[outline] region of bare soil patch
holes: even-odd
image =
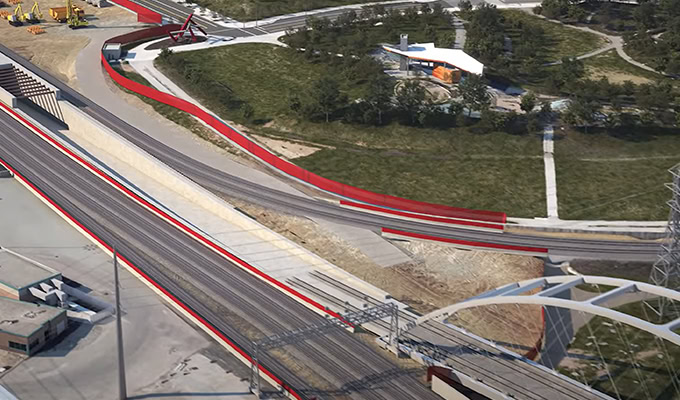
[[[619,72],[610,70],[606,70],[593,67],[587,67],[587,75],[592,79],[597,80],[603,77],[607,78],[608,81],[613,84],[620,84],[626,81],[630,81],[636,84],[643,84],[650,83],[651,80],[641,76],[637,75],[630,74],[623,72]]]
[[[71,30],[67,25],[54,21],[49,14],[49,7],[63,7],[65,3],[61,0],[41,0],[39,4],[43,17],[39,24],[14,27],[5,22],[0,24],[0,43],[9,47],[30,61],[71,86],[75,85],[75,65],[77,54],[91,41],[87,36],[87,30],[99,29],[96,26],[115,26],[136,24],[136,18],[134,14],[115,6],[96,8],[82,1],[74,1],[74,4],[85,10],[85,17],[91,26],[77,30]],[[27,26],[42,26],[46,33],[38,35],[33,35],[27,31]],[[24,12],[29,12],[34,3],[26,1],[22,4]],[[1,8],[10,12],[14,11],[14,6]]]
[[[304,157],[313,154],[322,148],[318,146],[311,146],[299,143],[283,140],[279,140],[264,136],[250,134],[249,136],[258,142],[271,150],[287,159],[291,160],[300,157]]]
[[[326,230],[310,219],[283,214],[228,197],[227,201],[243,210],[266,226],[355,276],[391,294],[393,298],[408,304],[414,311],[424,314],[457,302],[505,284],[541,276],[543,272],[543,261],[536,258],[487,252],[466,251],[424,242],[396,242],[396,244],[412,255],[416,261],[389,268],[379,266],[363,253],[333,233]],[[540,307],[511,306],[506,311],[499,307],[460,313],[459,324],[469,330],[494,340],[527,346],[533,346],[540,335],[541,329]]]

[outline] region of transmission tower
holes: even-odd
[[[668,203],[670,210],[669,217],[664,240],[662,244],[659,256],[652,269],[650,275],[650,283],[659,286],[674,290],[680,290],[680,163],[669,170],[673,178],[673,183],[666,185],[672,190],[672,198]],[[662,298],[658,300],[658,309],[651,306],[650,302],[645,302],[662,318],[666,316],[678,315],[680,312],[680,307],[671,300]]]

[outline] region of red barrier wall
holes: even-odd
[[[189,113],[197,117],[229,139],[247,150],[252,154],[277,169],[291,176],[324,190],[359,201],[383,207],[425,214],[501,223],[506,223],[506,214],[501,212],[466,209],[416,201],[372,192],[334,181],[315,174],[278,157],[240,133],[220,121],[192,103],[125,78],[113,69],[102,55],[101,62],[112,79],[122,86],[137,93]],[[129,34],[109,39],[118,43],[122,43],[130,37]],[[140,35],[146,34],[141,31]]]
[[[168,24],[164,25],[135,31],[126,34],[111,38],[105,41],[105,43],[120,43],[124,44],[138,41],[151,38],[156,37],[166,36],[169,32],[179,30],[182,26],[178,24]]]
[[[138,18],[138,22],[149,23],[153,23],[162,24],[162,16],[158,13],[150,10],[128,0],[111,0],[112,2],[137,13]]]

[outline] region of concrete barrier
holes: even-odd
[[[195,204],[264,241],[268,242],[311,265],[326,272],[345,279],[364,287],[368,291],[375,293],[384,299],[387,293],[360,281],[317,255],[299,246],[288,239],[238,211],[219,197],[164,164],[138,147],[89,116],[73,105],[64,101],[60,101],[60,106],[69,129],[68,135],[77,142],[84,142],[110,153],[120,160],[142,172],[155,181]],[[115,148],[115,152],[110,151]]]
[[[17,101],[16,97],[4,89],[0,87],[0,101],[4,102],[4,103],[13,108],[17,108]]]

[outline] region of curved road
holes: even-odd
[[[453,226],[446,226],[374,214],[345,208],[333,203],[294,195],[245,180],[239,177],[211,167],[176,150],[152,138],[101,107],[60,81],[29,62],[5,46],[0,45],[0,50],[23,66],[61,90],[63,98],[69,101],[111,129],[169,166],[210,190],[219,194],[231,196],[297,215],[321,217],[332,221],[380,231],[382,227],[455,239],[499,244],[547,248],[551,256],[602,258],[637,261],[651,261],[656,258],[659,247],[659,242],[631,240],[601,240],[546,236],[538,236],[505,232],[501,233],[471,230]]]

